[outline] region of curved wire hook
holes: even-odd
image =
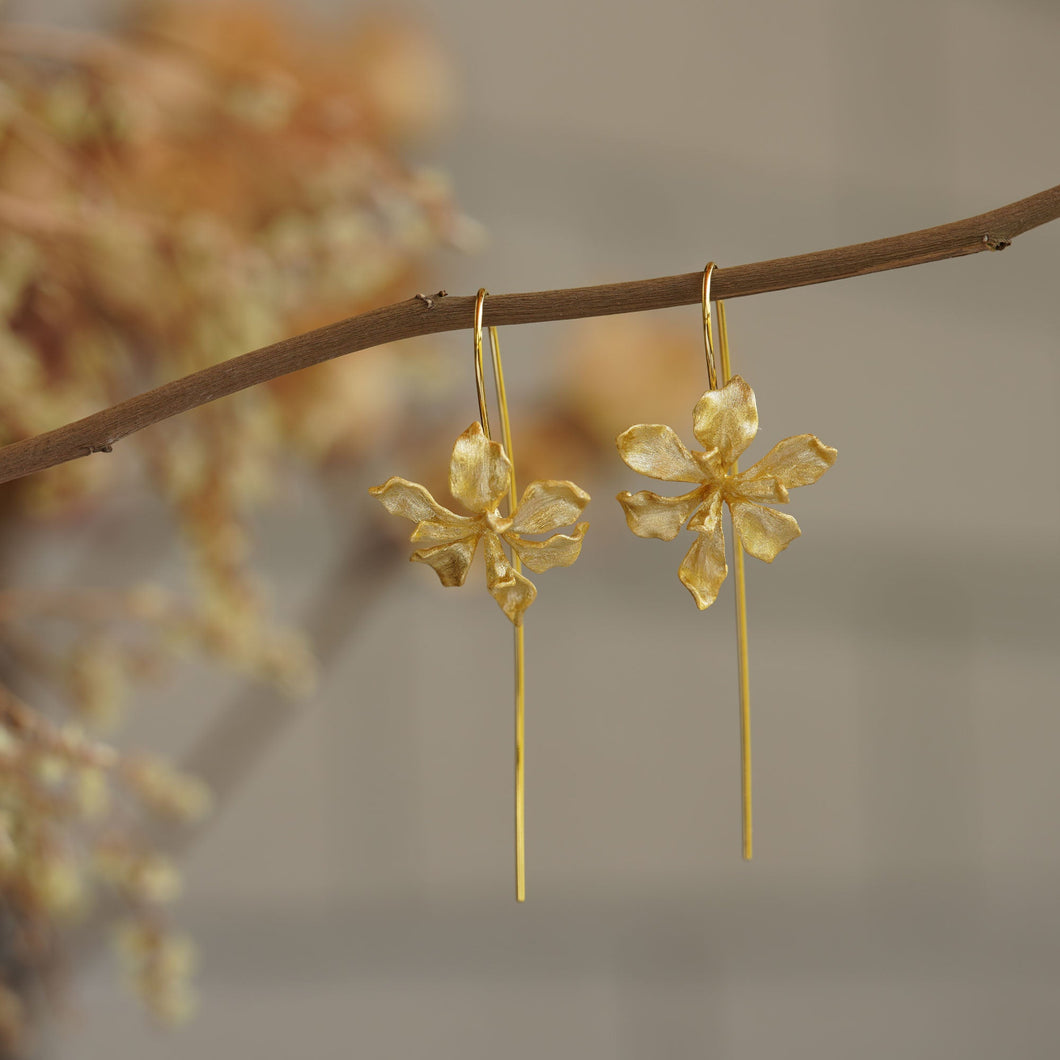
[[[484,301],[488,294],[487,289],[481,287],[478,291],[474,311],[474,366],[481,425],[487,438],[491,438],[485,394],[482,347],[482,326]],[[494,329],[490,328],[491,351],[497,351],[494,342]]]
[[[702,310],[706,359],[710,390],[718,389],[717,361],[712,334],[712,326],[710,308],[710,284],[712,274],[717,265],[712,261],[705,265],[702,284]]]
[[[497,329],[491,326],[488,331],[494,374],[496,394],[501,419],[503,446],[511,466],[509,506],[514,508],[516,501],[516,485],[509,413]],[[486,288],[480,288],[477,295],[474,312],[474,350],[476,383],[481,425],[486,437],[492,440],[485,395],[482,342],[484,302],[489,293]]]

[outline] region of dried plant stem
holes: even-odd
[[[92,453],[109,452],[116,441],[155,423],[244,389],[345,354],[412,337],[471,327],[475,296],[439,297],[416,297],[277,342],[175,380],[75,422],[0,449],[0,484]],[[714,299],[729,299],[872,273],[1007,247],[1016,236],[1060,217],[1060,185],[984,214],[932,228],[860,244],[716,270],[712,281]],[[522,324],[644,311],[699,303],[703,273],[696,273],[591,287],[491,296],[485,314],[487,326]]]

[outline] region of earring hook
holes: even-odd
[[[485,392],[482,345],[482,326],[484,301],[488,294],[487,289],[481,287],[478,291],[474,311],[474,364],[480,419],[483,430],[487,438],[491,438]],[[491,328],[491,349],[495,350],[492,333]]]
[[[512,464],[510,504],[515,505],[514,457],[512,447],[510,421],[497,329],[491,326],[488,330],[494,374],[496,396],[501,418],[503,443],[506,454]],[[486,288],[480,288],[477,295],[474,313],[474,347],[476,384],[481,423],[486,437],[492,439],[489,423],[485,391],[482,342],[483,336],[483,316],[484,302],[489,293]]]
[[[718,390],[718,356],[714,351],[714,344],[713,331],[710,320],[710,277],[718,266],[712,262],[708,262],[703,270],[703,344],[706,351],[707,363],[707,377],[710,383],[710,390]]]
[[[706,359],[710,390],[718,389],[717,361],[712,334],[712,325],[710,309],[710,286],[712,274],[717,265],[712,261],[705,265],[702,284],[702,310]]]

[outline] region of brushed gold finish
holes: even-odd
[[[732,375],[724,302],[717,301],[718,341],[721,356],[720,389],[709,305],[710,280],[715,267],[713,261],[705,267],[702,283],[704,340],[710,386],[693,409],[693,434],[703,447],[703,452],[691,452],[668,425],[636,424],[617,437],[616,444],[624,462],[635,471],[659,480],[694,484],[692,490],[675,497],[661,496],[651,491],[621,492],[617,495],[631,530],[640,537],[674,540],[683,527],[697,535],[679,567],[679,576],[701,611],[713,604],[728,572],[722,516],[723,505],[728,507],[733,531],[740,709],[742,824],[742,853],[750,861],[753,851],[749,669],[744,552],[769,563],[802,532],[794,518],[767,505],[789,501],[789,489],[815,483],[834,462],[837,452],[810,433],[789,437],[776,444],[767,455],[742,473],[737,462],[758,433],[758,411],[754,392],[739,375]]]
[[[487,588],[514,626],[515,681],[515,837],[517,902],[525,901],[525,669],[524,614],[537,595],[535,586],[522,573],[523,564],[535,573],[572,564],[578,557],[589,523],[577,523],[572,534],[551,533],[576,522],[591,497],[574,483],[562,480],[538,480],[527,485],[518,504],[508,405],[496,328],[488,328],[504,445],[490,438],[484,386],[482,354],[482,308],[487,292],[481,288],[475,303],[474,324],[475,371],[480,418],[462,433],[454,445],[449,472],[449,491],[470,514],[461,515],[438,503],[424,486],[396,476],[369,490],[389,512],[417,523],[410,541],[427,545],[414,552],[409,559],[432,566],[444,586],[463,586],[481,540],[485,557]],[[526,536],[549,534],[543,541]],[[499,509],[507,497],[506,515]]]
[[[809,433],[781,440],[764,458],[743,473],[737,470],[737,461],[758,432],[758,418],[755,394],[741,376],[734,374],[722,388],[705,392],[694,409],[693,433],[704,447],[703,452],[690,452],[668,425],[638,424],[619,435],[616,443],[623,460],[634,470],[652,478],[696,484],[692,490],[677,497],[663,497],[651,491],[621,492],[617,497],[624,510],[629,528],[639,536],[673,540],[684,526],[698,535],[683,564],[679,575],[702,611],[712,604],[727,573],[721,517],[722,501],[729,508],[735,537],[749,554],[769,563],[801,533],[795,518],[761,503],[786,503],[789,488],[814,483],[833,463],[837,452]]]

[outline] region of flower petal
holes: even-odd
[[[426,542],[432,544],[445,544],[453,542],[465,537],[474,532],[479,524],[479,519],[472,517],[453,515],[451,519],[444,522],[439,520],[430,520],[422,522],[415,529],[410,540],[414,543]]]
[[[433,567],[437,573],[442,584],[446,586],[459,586],[463,585],[476,550],[479,534],[474,534],[460,540],[416,551],[410,557],[410,561],[423,562]]]
[[[748,501],[732,500],[729,505],[735,532],[747,553],[766,562],[772,562],[776,555],[802,533],[793,516]]]
[[[787,488],[799,487],[816,482],[832,465],[836,458],[837,450],[824,444],[813,434],[803,434],[784,439],[775,445],[766,456],[739,476],[741,483],[738,488],[742,494],[748,495],[742,484],[743,478],[750,480],[768,475]]]
[[[616,442],[620,455],[627,465],[639,473],[667,481],[701,482],[705,475],[689,451],[670,427],[658,424],[637,424],[619,435]]]
[[[470,511],[482,513],[496,509],[510,488],[511,465],[500,444],[486,438],[480,423],[475,422],[458,438],[454,446],[450,468],[450,491]]]
[[[763,475],[751,477],[751,471],[740,474],[730,481],[728,492],[730,497],[736,499],[744,499],[758,502],[785,503],[789,500],[788,491],[783,484],[771,475]]]
[[[702,479],[706,482],[715,482],[726,477],[728,470],[728,466],[722,458],[717,448],[713,447],[701,453],[694,453],[693,457],[702,470]]]
[[[662,497],[650,491],[640,491],[634,494],[624,491],[617,495],[617,499],[624,509],[627,523],[634,534],[646,538],[655,538],[672,541],[705,495],[700,487],[678,497]]]
[[[590,525],[586,522],[579,523],[572,535],[555,534],[543,541],[526,540],[510,532],[505,537],[525,565],[532,571],[540,573],[557,566],[568,566],[574,563],[580,552],[584,535]]]
[[[715,488],[708,491],[704,498],[704,502],[697,510],[689,521],[688,530],[701,534],[714,534],[717,528],[721,527],[722,507],[722,494],[719,489]]]
[[[421,485],[395,476],[382,485],[370,488],[368,492],[373,496],[378,497],[387,511],[418,523],[425,521],[435,521],[444,525],[457,525],[466,517],[459,516],[435,501],[427,489]]]
[[[588,494],[572,482],[555,480],[543,480],[531,483],[525,490],[513,517],[512,530],[518,533],[546,533],[574,523],[591,499]]]
[[[693,429],[695,436],[707,450],[716,447],[726,468],[737,460],[754,438],[758,429],[758,416],[754,392],[739,375],[732,377],[724,387],[706,392],[695,406],[693,417]]]
[[[536,589],[530,581],[514,570],[506,555],[497,536],[488,532],[485,536],[485,552],[487,568],[487,585],[490,592],[512,622],[517,625],[521,623],[523,614],[536,597]]]
[[[727,573],[724,538],[721,520],[718,519],[712,533],[697,534],[695,541],[684,558],[679,570],[680,581],[689,589],[699,609],[704,610],[714,602]]]

